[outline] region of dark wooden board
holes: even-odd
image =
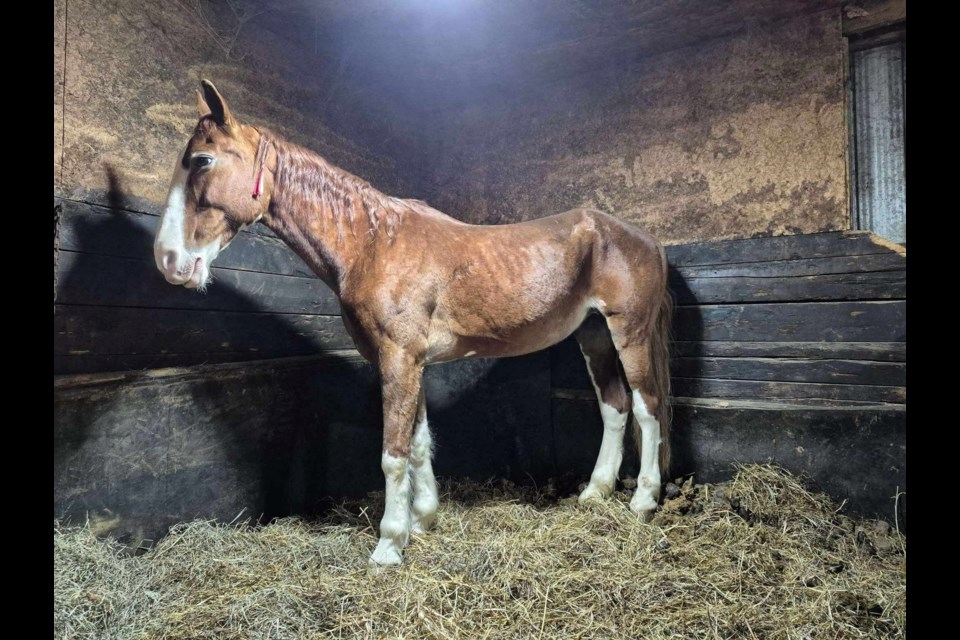
[[[901,349],[892,352],[882,343],[865,343],[861,346],[852,346],[856,343],[840,343],[842,347],[834,351],[800,343],[796,349],[789,348],[789,343],[771,343],[772,349],[763,349],[763,343],[709,342],[687,342],[674,347],[671,365],[674,376],[806,382],[825,382],[841,384],[905,385],[906,366]],[[550,349],[553,387],[592,389],[581,352],[572,338]],[[715,344],[719,346],[714,353],[710,347]],[[703,353],[703,357],[697,357],[698,349]],[[747,345],[740,350],[740,344]]]
[[[774,382],[698,378],[694,379],[673,377],[672,382],[672,402],[689,404],[701,400],[721,401],[728,400],[736,402],[743,401],[803,406],[820,405],[838,406],[869,405],[904,405],[906,401],[906,387],[812,383]],[[596,399],[593,389],[579,388],[554,388],[551,392],[553,397],[586,400]]]
[[[773,303],[767,304],[684,306],[678,306],[674,316],[674,339],[685,341],[734,341],[741,340],[755,342],[769,341],[884,342],[902,342],[906,340],[906,303],[902,301],[876,302]]]
[[[355,349],[343,349],[302,356],[282,357],[253,361],[249,363],[226,363],[204,364],[185,367],[170,367],[139,371],[98,372],[53,376],[54,393],[60,398],[77,399],[90,393],[99,394],[98,389],[127,389],[139,384],[152,385],[160,381],[166,384],[189,382],[212,377],[222,380],[243,378],[252,375],[278,375],[282,372],[310,370],[317,372],[340,372],[344,366],[351,367],[364,366],[366,362]]]
[[[859,385],[906,386],[906,363],[826,359],[819,360],[803,359],[727,357],[729,358],[680,358],[671,359],[671,371],[675,377],[774,381],[789,382],[808,382]]]
[[[173,523],[202,517],[231,521],[240,513],[252,518],[317,514],[331,497],[358,496],[384,488],[381,469],[382,425],[380,392],[375,369],[354,354],[335,353],[315,357],[203,366],[154,372],[65,376],[54,379],[54,516],[82,523],[89,516],[117,520],[113,535],[137,545],[142,537],[156,540]],[[492,476],[524,481],[549,477],[553,470],[548,367],[543,354],[494,361],[476,360],[427,367],[425,378],[428,412],[436,446],[435,469],[438,474],[484,480]],[[369,500],[372,520],[382,513],[382,498]]]
[[[340,315],[340,306],[335,294],[318,279],[213,267],[212,272],[214,280],[204,293],[167,283],[155,266],[153,261],[61,251],[57,284],[57,302],[61,304],[180,309],[190,309]]]
[[[354,348],[339,316],[227,312],[56,305],[54,320],[54,355],[191,353],[234,352],[309,353],[322,350]]]
[[[771,261],[683,267],[675,267],[676,272],[685,278],[726,278],[733,277],[778,278],[789,276],[814,276],[832,274],[849,274],[903,270],[907,267],[905,258],[893,252],[878,254],[809,258],[791,260]]]
[[[729,240],[666,246],[669,263],[676,267],[700,265],[715,265],[783,260],[799,260],[815,258],[893,253],[898,252],[888,244],[864,231],[849,231]]]
[[[267,351],[170,353],[146,354],[112,354],[94,353],[61,355],[55,354],[53,358],[55,375],[99,373],[106,372],[149,371],[174,367],[190,367],[224,363],[244,363],[279,358],[286,358],[314,352],[293,351]]]
[[[906,342],[736,342],[718,341],[696,342],[674,341],[672,345],[672,354],[677,357],[706,357],[710,356],[729,357],[780,357],[819,358],[900,362],[906,362]]]
[[[70,251],[112,256],[152,260],[154,235],[160,217],[145,213],[112,209],[97,205],[62,199],[64,210],[61,232],[61,249]],[[259,232],[262,225],[253,225],[238,234],[231,244],[218,257],[215,263],[218,267],[313,278],[317,277],[302,260],[280,240]]]
[[[902,270],[863,273],[773,277],[726,277],[686,278],[676,273],[671,272],[670,287],[678,304],[706,304],[748,302],[787,302],[846,300],[881,300],[906,298],[906,271]]]
[[[807,397],[792,397],[796,394],[788,393],[785,398],[750,396],[742,397],[728,396],[712,397],[708,396],[694,397],[681,395],[671,396],[671,405],[703,406],[714,408],[728,408],[734,406],[743,408],[766,409],[787,409],[804,410],[812,408],[838,408],[842,409],[861,408],[883,409],[890,408],[903,407],[903,402],[886,402],[878,400],[866,400],[841,398]],[[595,401],[596,397],[593,391],[578,389],[551,389],[552,398],[588,401]],[[824,385],[789,383],[765,383],[767,384],[800,387],[812,387]],[[905,396],[905,388],[897,388],[901,393],[901,401]],[[718,381],[739,383],[744,381]],[[685,382],[682,378],[673,382]],[[843,386],[837,385],[844,394]],[[764,384],[749,382],[751,384]]]
[[[695,379],[675,377],[672,380],[672,392],[675,397],[700,398],[729,398],[789,400],[822,399],[842,403],[847,401],[854,402],[906,404],[906,387],[890,386],[813,383],[779,382],[699,378]]]

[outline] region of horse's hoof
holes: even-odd
[[[435,514],[430,516],[426,516],[419,518],[415,518],[411,526],[411,533],[416,534],[424,534],[435,526],[436,518]]]
[[[390,566],[399,566],[402,562],[402,552],[393,541],[386,539],[381,539],[373,553],[371,555],[369,561],[369,566],[373,568],[378,568]]]
[[[584,504],[591,501],[601,501],[610,495],[609,493],[604,491],[595,485],[591,483],[582,491],[578,498],[578,503]]]
[[[652,495],[638,492],[634,496],[630,503],[630,507],[631,511],[640,516],[644,522],[650,522],[657,507],[657,501]]]

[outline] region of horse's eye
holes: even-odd
[[[192,157],[192,167],[195,169],[199,169],[204,168],[212,164],[213,160],[212,156],[201,155]]]

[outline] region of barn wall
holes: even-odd
[[[260,224],[243,231],[213,268],[218,279],[205,296],[166,283],[154,267],[150,245],[172,166],[196,118],[192,94],[200,77],[212,77],[241,118],[273,127],[390,193],[419,196],[458,217],[483,223],[527,219],[576,205],[596,206],[640,223],[671,242],[846,227],[846,210],[838,27],[834,11],[767,24],[624,66],[620,63],[526,87],[522,98],[480,97],[467,108],[394,109],[351,81],[337,57],[295,45],[254,20],[229,56],[197,22],[187,3],[55,1],[54,192],[60,227],[54,326],[55,406],[55,515],[82,519],[92,513],[130,540],[161,535],[166,524],[195,517],[232,518],[241,508],[252,514],[311,513],[323,498],[379,488],[380,399],[374,370],[359,360],[343,328],[336,299],[291,251]],[[835,251],[836,238],[782,245],[783,238],[760,238],[736,250],[712,243],[671,247],[679,340],[675,388],[688,399],[678,403],[678,472],[697,470],[705,480],[729,475],[731,461],[766,457],[817,477],[865,514],[887,513],[890,486],[902,478],[905,390],[904,256],[891,248],[862,249],[873,242],[840,242],[861,249]],[[539,479],[572,472],[586,479],[598,448],[599,416],[577,348],[568,342],[553,351],[510,360],[454,363],[429,368],[425,381],[441,475]],[[839,448],[860,454],[856,472],[868,489],[830,480]],[[779,424],[775,447],[761,446]]]
[[[428,151],[432,183],[422,188],[437,207],[467,221],[488,223],[526,220],[578,206],[595,207],[634,222],[669,243],[850,228],[847,197],[843,48],[839,8],[771,23],[755,23],[730,35],[638,59],[630,64],[599,65],[584,73],[540,86],[517,87],[519,94],[494,93],[465,107],[428,115],[434,137]]]
[[[216,39],[210,29],[222,36],[237,28],[224,7],[206,2],[151,2],[147,0],[109,0],[105,2],[55,0],[54,79],[54,194],[107,204],[109,193],[119,191],[147,209],[164,200],[174,164],[198,119],[194,94],[202,77],[211,78],[244,122],[272,127],[280,133],[325,155],[333,162],[389,191],[402,191],[394,159],[360,141],[389,138],[389,126],[381,119],[364,118],[363,102],[349,83],[333,77],[339,61],[305,51],[282,35],[261,27],[257,17],[246,23],[231,49]],[[201,18],[193,6],[206,7],[206,19]]]

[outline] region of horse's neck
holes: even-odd
[[[389,237],[411,212],[397,205],[398,201],[392,199],[307,151],[297,147],[292,151],[280,147],[277,172],[268,215],[264,217],[264,223],[289,246],[339,295],[343,281],[380,242],[389,242]],[[298,154],[296,158],[284,157],[283,153]]]

